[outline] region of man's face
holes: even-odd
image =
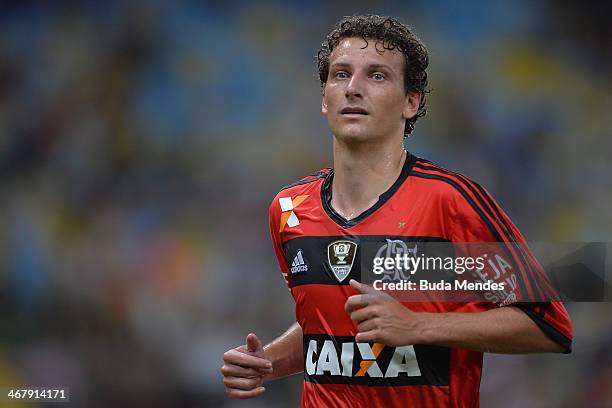
[[[330,55],[329,74],[325,85],[322,106],[322,113],[327,116],[330,127],[336,138],[347,140],[361,140],[390,139],[403,136],[405,119],[412,117],[418,111],[419,97],[414,95],[405,93],[403,73],[405,64],[403,54],[396,50],[385,50],[374,40],[369,40],[365,48],[366,42],[361,38],[354,37],[343,39]]]

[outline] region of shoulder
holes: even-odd
[[[469,202],[480,198],[485,199],[485,196],[490,198],[489,193],[478,183],[459,172],[453,171],[434,163],[428,160],[417,157],[412,169],[411,175],[419,179],[423,180],[423,184],[442,195],[446,198],[456,200]]]
[[[446,186],[442,188],[449,212],[462,234],[479,229],[488,231],[490,235],[483,238],[482,234],[477,237],[484,241],[491,240],[498,241],[515,240],[519,233],[515,228],[509,218],[486,189],[475,181],[457,172],[451,171],[426,160],[418,158],[414,165],[412,175],[425,180],[435,181]],[[469,241],[468,237],[464,237],[464,241]]]
[[[326,168],[314,172],[304,177],[285,186],[280,189],[280,192],[283,192],[285,190],[300,190],[294,188],[305,185],[324,179],[333,170],[330,168]]]
[[[452,212],[457,216],[473,216],[479,218],[483,218],[487,215],[491,216],[500,215],[501,210],[496,202],[487,190],[477,182],[466,176],[458,172],[452,171],[425,159],[417,158],[413,167],[411,175],[422,180],[428,189],[432,189],[438,192],[438,194],[448,205],[452,206]]]
[[[291,183],[282,187],[275,196],[270,205],[270,212],[272,212],[274,208],[287,208],[291,206],[297,206],[296,202],[304,200],[308,196],[317,193],[320,185],[330,173],[333,170],[330,168],[326,168],[314,172]],[[280,207],[275,203],[280,202]]]

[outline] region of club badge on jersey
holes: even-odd
[[[348,275],[349,275],[353,265],[357,248],[357,244],[355,242],[347,240],[337,240],[328,245],[327,250],[327,255],[328,263],[337,280],[340,282],[344,281]]]

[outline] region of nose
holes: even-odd
[[[355,74],[351,76],[351,77],[347,85],[345,90],[345,94],[346,98],[362,97],[362,81],[359,75]]]

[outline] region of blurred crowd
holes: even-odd
[[[612,81],[612,11],[604,2],[397,1],[375,8],[367,1],[352,2],[350,6],[332,2],[142,1],[5,1],[0,6],[0,385],[68,386],[76,406],[172,407],[176,406],[297,406],[301,384],[299,376],[271,384],[263,398],[241,405],[226,399],[219,373],[223,351],[243,343],[250,330],[270,341],[294,320],[293,302],[281,277],[269,242],[267,208],[279,188],[317,169],[331,165],[331,136],[320,110],[320,86],[315,76],[314,57],[324,36],[341,16],[364,12],[395,15],[413,27],[430,50],[428,112],[405,145],[411,152],[463,173],[485,185],[530,241],[609,241],[612,229]],[[481,396],[484,407],[612,407],[612,308],[611,304],[568,304],[575,326],[574,353],[566,356],[486,356]]]

